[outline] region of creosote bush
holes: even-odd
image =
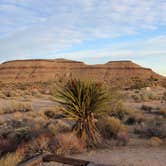
[[[101,137],[96,126],[95,120],[95,116],[102,113],[108,100],[108,95],[107,97],[106,93],[101,84],[98,84],[94,82],[88,81],[82,81],[75,79],[67,81],[66,85],[59,90],[58,91],[57,97],[58,97],[57,101],[62,105],[62,109],[68,117],[74,119],[75,123],[73,127],[73,131],[83,140],[88,144],[86,145],[94,145],[99,142],[100,142],[101,138]]]

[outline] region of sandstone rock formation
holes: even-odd
[[[82,62],[75,61],[63,59],[47,60],[38,59],[36,60],[18,60],[5,62],[0,65],[0,82],[37,82],[41,81],[42,82],[53,80],[57,81],[70,78],[78,78],[92,80],[109,83],[115,84],[119,84],[128,85],[135,81],[139,79],[142,81],[146,81],[152,79],[154,79],[159,82],[166,78],[152,71],[151,69],[142,67],[130,61],[111,61],[105,64],[89,65]]]

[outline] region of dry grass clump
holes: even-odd
[[[151,146],[159,146],[163,144],[163,141],[158,137],[151,137],[149,143]]]
[[[4,114],[18,112],[25,112],[32,111],[32,107],[31,103],[27,102],[17,103],[13,101],[12,103],[11,101],[11,103],[7,105],[7,104],[1,107],[0,110],[0,114]]]
[[[141,109],[148,112],[151,112],[153,108],[151,106],[143,105],[142,104]]]
[[[48,127],[49,132],[53,135],[57,134],[58,133],[63,133],[68,132],[72,130],[72,125],[68,123],[66,123],[62,120],[58,120],[56,121],[55,121],[49,124]]]
[[[161,111],[160,109],[158,113],[164,117],[166,117],[166,109],[161,109]]]
[[[0,166],[17,166],[17,164],[21,162],[23,158],[23,153],[18,150],[19,151],[17,151],[13,153],[8,154],[0,159]]]
[[[63,114],[61,113],[56,112],[58,111],[52,110],[48,110],[43,113],[49,118],[54,119],[62,119],[66,117],[64,113]]]
[[[0,98],[5,99],[6,98],[5,94],[1,91],[0,92]]]
[[[116,138],[119,132],[128,132],[128,131],[127,127],[123,124],[122,124],[120,120],[114,117],[108,117],[110,118],[100,120],[99,122],[98,120],[98,127],[100,131],[101,132],[103,137],[107,139],[114,138],[112,137]]]
[[[0,160],[0,165],[5,166],[16,166],[22,159],[22,155],[15,153],[11,153],[13,154],[9,154],[1,159]]]
[[[163,95],[162,99],[166,102],[166,92],[164,92]]]
[[[110,107],[109,115],[117,118],[121,120],[124,120],[122,119],[126,118],[127,115],[131,113],[123,106],[122,102],[116,102],[118,103],[113,103],[115,104]]]
[[[17,96],[16,92],[13,90],[4,90],[2,91],[5,96],[8,97],[13,97]]]
[[[83,152],[85,148],[85,145],[80,138],[77,137],[75,133],[71,132],[67,133],[56,134],[58,135],[55,137],[56,145],[56,154],[59,155],[70,154]]]
[[[24,150],[24,160],[27,160],[32,158],[41,154],[48,153],[50,152],[49,145],[50,140],[49,136],[43,134],[43,135],[38,136],[40,137],[35,138],[27,143],[22,145],[22,147]]]
[[[161,88],[162,89],[155,87],[146,87],[148,88],[143,88],[139,90],[135,90],[133,94],[133,91],[131,94],[131,98],[136,102],[143,102],[155,100],[161,100],[163,95],[163,89]]]
[[[138,113],[134,113],[130,115],[126,118],[125,123],[125,124],[130,125],[139,124],[144,121],[146,120],[143,114]]]
[[[151,121],[147,121],[146,123],[144,122],[135,128],[135,133],[140,135],[142,137],[146,137],[148,138],[153,137],[166,138],[166,125],[165,121],[159,120],[153,120]]]

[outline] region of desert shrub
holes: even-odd
[[[136,123],[136,118],[133,116],[129,117],[128,117],[125,123],[129,125],[132,125]]]
[[[0,114],[4,114],[18,112],[16,111],[23,112],[32,111],[32,107],[31,103],[24,103],[26,102],[22,103],[17,103],[13,101],[14,102],[9,103],[11,104],[5,105],[4,106],[0,108]]]
[[[48,153],[50,152],[49,146],[49,142],[50,140],[49,136],[45,135],[40,135],[40,136],[29,142],[28,142],[24,145],[21,146],[24,148],[24,160],[27,160],[32,158],[41,154]]]
[[[24,103],[20,103],[16,104],[15,108],[13,108],[17,111],[21,112],[25,112],[32,111],[32,107],[31,103],[27,102],[22,102]]]
[[[4,90],[3,93],[6,97],[13,97],[14,95],[12,91],[10,91]]]
[[[123,145],[124,146],[128,144],[129,140],[129,136],[127,132],[119,132],[117,135],[116,140],[117,138],[117,145]]]
[[[139,92],[140,94],[140,90],[135,90],[134,93],[138,94]]]
[[[80,138],[77,137],[75,133],[69,132],[70,133],[59,134],[55,137],[56,147],[54,144],[56,151],[55,153],[59,155],[70,154],[76,153],[80,153],[80,152],[84,151],[85,145]]]
[[[0,92],[0,98],[6,99],[4,98],[6,98],[5,94],[1,91]]]
[[[23,158],[23,154],[18,151],[16,151],[16,152],[8,154],[0,159],[0,165],[3,166],[16,166],[21,162]]]
[[[121,120],[125,118],[128,113],[128,110],[124,107],[123,103],[124,99],[124,95],[118,91],[116,90],[111,90],[110,93],[110,97],[109,108],[107,108],[108,110],[108,115],[113,116],[120,119]]]
[[[145,119],[143,115],[139,113],[135,112],[132,112],[134,113],[130,113],[132,114],[128,116],[125,121],[125,124],[129,125],[133,125],[137,123],[139,124],[140,123],[144,121],[145,121]]]
[[[151,106],[143,105],[142,104],[141,109],[145,111],[151,112],[153,108]]]
[[[147,93],[141,93],[140,95],[141,101],[148,101],[149,99],[149,97]]]
[[[166,109],[162,109],[157,112],[164,117],[166,117]]]
[[[7,152],[13,151],[14,150],[13,146],[13,142],[12,142],[7,138],[3,138],[1,135],[0,140],[0,157],[6,153]]]
[[[58,91],[57,98],[58,96],[57,102],[59,102],[62,106],[63,111],[65,112],[68,117],[74,119],[76,123],[75,123],[73,127],[73,131],[77,133],[77,135],[87,143],[87,145],[93,145],[99,142],[100,140],[100,135],[96,126],[94,119],[95,115],[99,113],[102,113],[104,108],[107,103],[108,98],[107,97],[106,93],[102,86],[93,82],[89,81],[86,82],[74,79],[75,80],[69,80],[64,87]]]
[[[163,142],[160,138],[156,137],[151,137],[149,142],[151,146],[159,146],[163,144]]]
[[[8,152],[15,151],[16,149],[22,142],[27,141],[35,137],[37,133],[36,131],[34,132],[31,127],[26,126],[25,122],[17,121],[9,121],[4,124],[0,125],[0,149],[1,155],[6,154]]]
[[[141,98],[139,94],[134,94],[130,97],[133,97],[131,98],[135,100],[135,102],[140,102],[141,100]]]
[[[132,89],[140,89],[146,87],[147,87],[147,83],[146,82],[141,80],[142,79],[137,78],[133,78],[133,85],[129,88]]]
[[[65,117],[65,116],[66,115],[62,114],[55,113],[55,111],[48,110],[43,113],[49,118],[56,119],[61,119]]]
[[[135,129],[135,133],[140,135],[142,137],[149,137],[147,138],[154,137],[165,138],[166,136],[166,126],[165,122],[160,120],[161,121],[154,120],[152,121],[151,121],[144,123],[139,126],[138,125]]]
[[[98,128],[99,128],[101,133],[104,138],[109,139],[114,137],[115,138],[119,132],[127,132],[127,128],[124,124],[123,125],[119,119],[112,117],[108,117],[110,118],[100,120],[99,122],[98,120]]]
[[[123,106],[122,102],[118,102],[113,105],[115,106],[112,105],[110,109],[109,114],[111,116],[113,116],[121,120],[125,118],[128,114],[128,113],[127,109]]]
[[[28,127],[22,127],[20,128],[15,129],[16,141],[17,143],[18,141],[18,145],[21,141],[21,140],[25,140],[23,141],[28,140],[32,138],[32,134],[30,128]]]
[[[58,120],[55,122],[53,122],[48,125],[48,129],[50,132],[50,133],[54,135],[58,133],[63,133],[68,132],[72,130],[72,125],[70,125],[70,124],[65,122],[62,120]]]
[[[164,92],[163,95],[162,99],[165,101],[166,101],[166,92]]]
[[[37,89],[32,89],[31,92],[32,96],[41,97],[41,94],[39,90]]]

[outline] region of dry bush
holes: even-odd
[[[166,101],[166,92],[164,92],[163,95],[162,99],[165,101]]]
[[[3,90],[3,94],[7,97],[13,97],[17,96],[15,92],[16,91],[10,90]]]
[[[82,140],[78,138],[75,133],[70,132],[68,133],[61,134],[57,134],[57,136],[56,136],[54,141],[56,142],[55,148],[56,152],[55,153],[59,155],[70,154],[83,152],[85,148],[85,144],[81,141]]]
[[[1,91],[0,92],[0,98],[5,99],[6,98],[5,94]]]
[[[17,112],[17,111],[21,112],[25,112],[32,111],[32,107],[31,103],[27,102],[19,103],[17,103],[13,101],[11,103],[7,105],[7,104],[0,108],[0,114],[4,114]]]
[[[142,137],[146,137],[148,138],[153,137],[166,138],[166,123],[164,121],[158,120],[151,120],[153,121],[149,121],[145,123],[140,124],[140,125],[135,128],[135,133],[140,135]]]
[[[131,95],[132,99],[134,99],[135,102],[141,102],[141,98],[139,94],[135,94]]]
[[[127,128],[124,124],[123,125],[119,119],[113,117],[109,117],[111,118],[103,119],[97,122],[97,125],[103,137],[107,139],[114,137],[116,137],[117,136],[119,132],[127,132]]]
[[[8,154],[2,158],[0,160],[0,166],[17,166],[17,164],[21,162],[23,158],[23,153],[18,150],[19,151],[17,151],[13,153]]]
[[[67,117],[63,114],[65,113],[61,114],[58,113],[54,110],[48,110],[43,113],[49,118],[56,119],[61,119],[65,117]]]
[[[117,138],[117,145],[123,145],[124,146],[128,144],[129,140],[129,136],[127,132],[119,132],[117,135],[116,140]]]
[[[109,115],[117,118],[121,120],[125,119],[126,118],[128,114],[130,114],[129,110],[126,109],[123,104],[122,101],[119,101],[115,102],[113,105],[112,103],[109,109],[111,109],[109,111]]]
[[[158,113],[164,117],[166,117],[166,109],[161,109],[161,111],[160,109]]]
[[[22,144],[22,147],[24,150],[25,155],[24,160],[27,160],[39,155],[42,154],[50,152],[49,145],[50,137],[46,135],[40,135],[40,136],[29,142],[24,144],[23,146]]]
[[[151,137],[149,143],[151,146],[159,146],[163,144],[163,142],[160,138],[156,137]]]
[[[142,112],[136,110],[132,110],[132,112],[130,109],[130,113],[129,111],[127,118],[125,120],[125,124],[129,125],[133,125],[138,123],[138,124],[146,120],[145,119],[145,118],[143,114],[142,113]]]
[[[14,150],[13,149],[13,142],[12,142],[7,138],[3,138],[1,135],[0,140],[0,157],[7,152]]]
[[[16,107],[14,109],[20,112],[25,112],[32,111],[32,104],[28,102],[24,102],[16,104]]]
[[[32,89],[31,92],[32,97],[33,96],[40,97],[42,96],[39,90],[37,89]]]
[[[143,105],[142,105],[141,109],[148,112],[151,112],[153,108],[151,106]]]

